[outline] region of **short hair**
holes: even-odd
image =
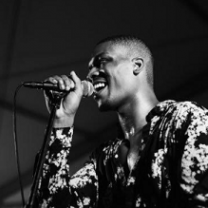
[[[123,45],[130,49],[129,52],[132,55],[136,55],[138,54],[143,56],[143,58],[146,58],[147,62],[146,73],[147,81],[150,85],[152,88],[154,83],[153,72],[153,58],[152,54],[150,50],[147,46],[142,40],[135,36],[129,35],[117,35],[115,36],[111,36],[103,39],[99,41],[96,45],[98,45],[104,43],[109,42],[113,45]]]

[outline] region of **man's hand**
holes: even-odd
[[[81,99],[83,95],[83,87],[81,81],[77,76],[73,70],[68,77],[65,75],[49,77],[46,81],[48,81],[54,84],[57,84],[60,89],[69,91],[62,99],[60,104],[60,108],[58,109],[56,113],[56,117],[54,121],[54,127],[72,127],[74,123],[74,118],[80,103]],[[44,93],[45,97],[46,105],[49,112],[50,112],[50,103],[51,101],[47,93]]]

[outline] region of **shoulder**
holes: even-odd
[[[190,111],[190,112],[195,111],[204,111],[206,114],[208,111],[205,107],[204,107],[196,102],[192,101],[184,101],[180,102],[176,102],[176,106],[180,109],[180,108],[183,109]]]
[[[195,115],[196,116],[198,117],[203,116],[208,116],[208,110],[204,107],[196,102],[192,101],[185,101],[177,102],[172,100],[168,100],[163,102],[162,103],[158,105],[161,106],[165,109],[165,112],[164,112],[166,115],[171,114],[173,118],[176,118],[182,120],[186,118],[191,116],[193,119]]]
[[[207,120],[208,118],[208,110],[204,107],[195,102],[191,101],[184,101],[182,102],[178,102],[175,104],[176,108],[177,116],[180,120],[187,119],[193,120],[197,119],[199,120],[203,119]]]
[[[157,113],[156,111],[155,116],[152,120],[154,123],[154,120],[157,125],[159,125],[162,130],[166,129],[173,133],[179,130],[183,132],[186,131],[187,128],[192,129],[199,129],[203,128],[204,130],[208,128],[208,110],[202,106],[195,102],[190,101],[186,101],[178,102],[172,100],[168,100],[160,103],[155,107],[158,108]]]
[[[176,106],[177,106],[177,112],[173,123],[174,123],[175,132],[177,132],[176,135],[179,135],[178,139],[179,139],[183,136],[178,132],[181,132],[186,139],[185,139],[187,146],[193,146],[193,144],[205,143],[208,144],[208,110],[204,107],[195,102],[187,101],[183,102],[178,102]]]

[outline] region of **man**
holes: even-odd
[[[54,126],[37,194],[36,201],[39,207],[75,207],[124,208],[145,207],[149,208],[156,207],[160,208],[165,207],[208,207],[208,111],[202,107],[190,102],[176,102],[172,100],[158,102],[153,89],[153,59],[150,51],[145,44],[135,37],[121,36],[106,39],[98,43],[89,64],[89,72],[87,77],[92,81],[94,88],[94,98],[101,111],[113,110],[117,112],[119,122],[123,133],[122,137],[106,143],[97,148],[92,154],[88,162],[78,172],[71,176],[69,158],[73,131],[74,119],[83,94],[81,81],[73,71],[69,77],[64,75],[51,77],[47,80],[57,85],[62,89],[71,90],[62,101],[54,122]],[[47,96],[46,101],[48,107],[49,100]]]

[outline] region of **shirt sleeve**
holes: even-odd
[[[185,136],[187,139],[185,143],[184,149],[181,162],[181,179],[180,186],[187,197],[188,198],[187,203],[191,205],[187,207],[208,207],[208,111],[201,107],[197,106],[193,104],[187,103],[186,106],[190,110],[187,110],[187,118],[186,123],[188,123],[187,127],[185,131]]]
[[[70,151],[73,132],[73,128],[65,128],[61,129],[53,129],[48,149],[43,167],[42,174],[39,181],[37,194],[36,199],[37,207],[44,208],[54,207],[55,208],[61,207],[63,208],[74,207],[79,208],[86,207],[94,207],[97,202],[98,190],[98,179],[96,173],[96,164],[95,159],[91,157],[89,161],[76,173],[72,176],[70,176],[70,166],[69,157]]]

